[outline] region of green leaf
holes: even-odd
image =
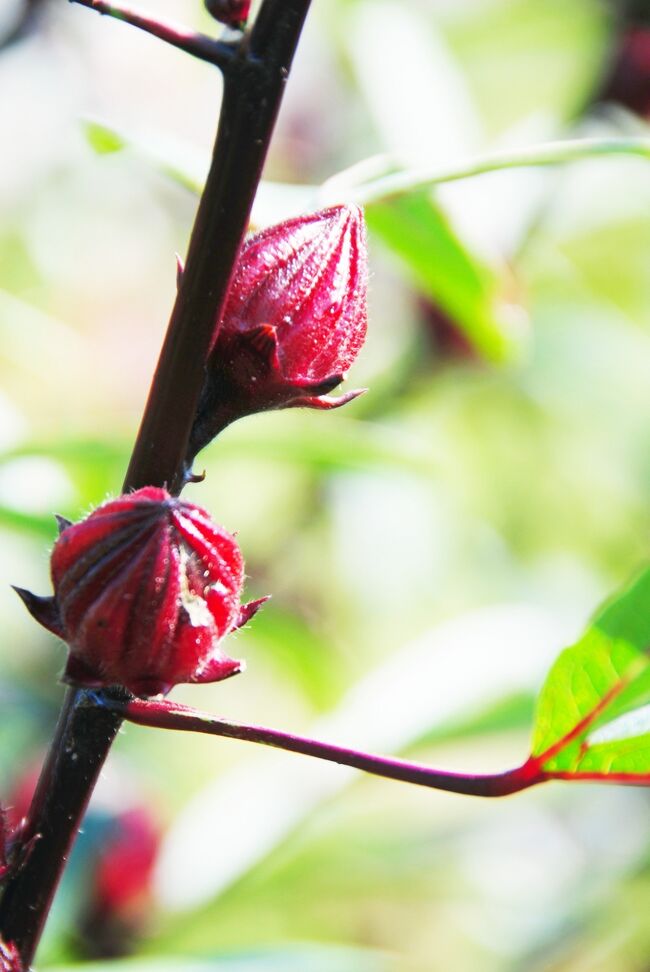
[[[361,421],[340,415],[332,416],[328,419],[327,434],[319,434],[314,414],[296,411],[290,414],[269,413],[253,416],[230,427],[219,439],[218,448],[213,451],[215,458],[256,456],[256,458],[269,458],[274,462],[283,461],[325,472],[344,470],[366,470],[376,468],[396,468],[432,476],[437,467],[437,459],[432,448],[418,436],[411,436],[403,429],[396,435],[391,426]],[[202,465],[199,457],[197,466]]]
[[[369,204],[365,210],[369,228],[399,259],[416,285],[438,306],[443,310],[477,350],[489,360],[500,361],[512,357],[518,345],[499,309],[499,282],[497,274],[471,254],[454,231],[448,219],[426,190]]]
[[[190,958],[181,956],[172,958],[131,959],[120,961],[94,962],[71,966],[48,966],[48,972],[148,972],[233,972],[303,972],[307,969],[326,969],[330,972],[388,972],[396,967],[391,958],[376,950],[315,944],[299,945],[221,953],[210,958],[204,957]]]
[[[83,130],[88,144],[97,154],[104,155],[127,151],[192,194],[199,196],[202,192],[210,161],[209,156],[188,143],[161,137],[149,136],[145,138],[132,136],[119,130],[108,124],[94,120],[86,120],[83,124]],[[251,218],[251,226],[261,227],[275,223],[315,207],[316,187],[309,185],[273,182],[265,180],[259,184]]]
[[[219,438],[218,444],[199,456],[197,467],[206,459],[212,469],[211,461],[246,458],[252,455],[278,462],[292,463],[321,473],[382,468],[396,468],[430,476],[437,470],[438,462],[433,448],[419,436],[400,430],[399,435],[391,426],[362,421],[335,414],[328,418],[326,435],[318,434],[319,416],[297,410],[280,414],[274,412],[252,416],[228,428]],[[126,439],[102,440],[70,438],[56,441],[31,441],[0,453],[0,465],[24,456],[43,456],[55,459],[63,465],[83,495],[99,503],[107,491],[114,490],[128,461],[130,444]]]
[[[607,54],[607,21],[612,9],[592,0],[572,0],[570,20],[562,16],[567,8],[563,0],[509,0],[473,5],[469,17],[466,9],[454,17],[455,5],[449,6],[445,25],[450,42],[461,61],[485,125],[491,133],[501,132],[536,113],[540,116],[565,122],[575,117],[592,93]]]
[[[477,710],[466,713],[441,725],[435,725],[426,731],[405,749],[407,753],[424,746],[485,736],[491,734],[527,730],[531,723],[535,700],[532,693],[522,691],[508,695]]]
[[[28,534],[51,543],[57,535],[56,523],[53,515],[42,515],[17,509],[4,504],[0,504],[0,526],[12,529],[20,533]]]
[[[56,512],[76,520],[82,511],[86,512],[89,504],[98,504],[117,491],[127,465],[131,444],[127,439],[104,440],[81,438],[69,438],[60,440],[26,442],[0,453],[0,466],[23,457],[40,456],[57,461],[64,468],[75,488],[79,501],[68,508],[56,508]],[[51,537],[54,523],[52,516],[37,516],[6,508],[0,508],[0,521],[10,526]]]
[[[316,708],[322,710],[332,705],[342,688],[337,667],[332,665],[332,654],[330,642],[292,612],[281,608],[276,601],[272,601],[259,616],[247,636],[279,672],[281,676],[300,686],[303,693]]]
[[[646,568],[634,582],[604,606],[580,640],[561,654],[549,673],[538,702],[531,755],[544,774],[571,778],[593,778],[624,782],[650,782],[650,660],[647,653],[650,643],[650,568]]]
[[[91,148],[98,154],[102,155],[106,154],[110,154],[124,150],[127,146],[126,139],[114,129],[101,123],[92,120],[88,120],[83,123],[83,128],[86,139]]]
[[[547,645],[562,643],[562,633],[544,612],[524,605],[502,605],[481,609],[436,625],[415,640],[395,649],[388,657],[351,686],[336,707],[305,729],[307,735],[324,740],[336,740],[370,752],[403,753],[418,745],[447,740],[464,731],[468,720],[498,708],[505,696],[519,696],[530,691],[540,666],[552,657]],[[223,907],[225,889],[230,889],[275,849],[324,801],[329,801],[355,778],[355,772],[346,766],[326,773],[318,760],[297,760],[289,753],[253,752],[241,756],[234,771],[209,780],[175,821],[165,837],[159,862],[157,890],[161,901],[179,914],[166,936],[170,945],[192,947],[201,934],[188,910],[221,894],[219,908]],[[197,837],[217,818],[229,833],[228,855],[224,855],[222,843],[213,838],[203,839],[197,852]]]
[[[90,147],[100,155],[111,154],[123,151],[130,151],[167,176],[174,182],[196,195],[201,193],[207,171],[209,160],[204,154],[190,145],[151,136],[145,139],[133,137],[106,123],[92,119],[83,121],[83,131]]]

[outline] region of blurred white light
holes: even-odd
[[[0,467],[0,504],[29,513],[54,513],[58,507],[68,507],[74,499],[75,493],[69,478],[61,466],[51,460],[39,457],[20,457]]]

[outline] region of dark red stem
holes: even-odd
[[[145,726],[203,733],[253,742],[349,766],[382,777],[451,792],[484,797],[499,797],[520,791],[542,782],[546,779],[537,760],[531,759],[515,769],[495,774],[466,774],[436,770],[428,766],[399,759],[371,754],[264,727],[233,723],[183,705],[163,700],[132,699],[125,700],[102,700],[102,702],[130,722]]]
[[[194,225],[186,265],[123,488],[125,492],[146,485],[168,486],[179,493],[184,483],[187,443],[204,376],[204,362],[215,324],[223,306],[236,257],[243,238],[295,50],[311,0],[264,0],[251,34],[242,38],[225,66],[225,85],[218,131],[211,168]],[[97,778],[121,723],[121,715],[98,701],[114,699],[108,692],[99,696],[80,690],[68,691],[56,734],[46,759],[30,813],[27,834],[29,851],[7,881],[0,906],[0,938],[15,944],[26,968],[31,964],[53,898]],[[156,31],[164,40],[172,40],[168,25]]]
[[[14,870],[7,883],[0,907],[0,938],[16,946],[26,969],[30,964],[54,895],[91,794],[109,749],[122,722],[120,715],[108,707],[98,708],[95,698],[84,691],[68,689],[52,744],[33,799]]]

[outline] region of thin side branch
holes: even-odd
[[[532,759],[512,770],[496,774],[475,775],[441,771],[428,766],[399,759],[371,754],[264,727],[245,725],[224,720],[192,708],[165,700],[144,700],[135,698],[130,700],[108,699],[100,701],[128,721],[145,726],[203,733],[248,741],[301,754],[352,767],[365,772],[391,779],[455,793],[485,797],[499,797],[518,792],[545,781],[546,777],[537,760]]]
[[[105,0],[69,0],[72,2],[132,25],[199,59],[212,64],[225,72],[233,61],[236,48],[201,33],[192,31],[182,26],[166,21],[162,21],[146,13],[118,3],[112,3]]]

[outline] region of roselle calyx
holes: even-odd
[[[131,954],[137,942],[145,932],[152,912],[153,900],[153,876],[161,841],[161,830],[149,805],[140,802],[111,816],[104,824],[103,839],[89,865],[86,894],[76,923],[84,957],[91,959],[107,959]]]
[[[356,205],[338,205],[315,213],[301,216],[263,230],[243,243],[221,320],[216,327],[206,367],[206,378],[190,440],[188,466],[196,454],[221,430],[239,417],[266,410],[290,407],[336,408],[350,401],[364,391],[359,389],[334,398],[328,394],[342,382],[364,341],[367,327],[367,260],[365,226],[362,210]]]
[[[243,664],[227,656],[219,646],[223,637],[249,620],[266,598],[242,606],[241,601],[245,565],[236,541],[201,508],[170,496],[164,489],[147,487],[104,504],[76,525],[61,520],[61,533],[52,551],[51,568],[54,596],[42,598],[16,588],[30,612],[40,623],[66,641],[70,648],[63,680],[89,689],[120,685],[138,696],[165,694],[177,683],[218,681],[242,671]]]

